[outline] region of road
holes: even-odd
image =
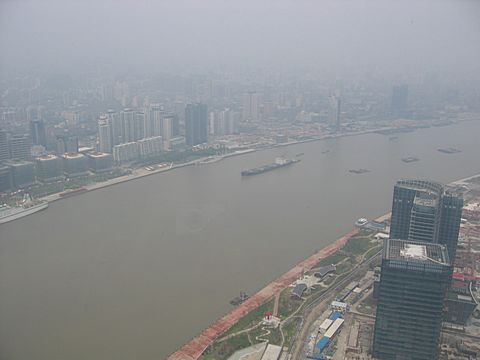
[[[324,300],[328,300],[335,295],[335,293],[351,282],[354,277],[358,276],[359,272],[364,270],[381,256],[383,250],[381,250],[369,259],[363,261],[356,267],[347,274],[344,278],[337,282],[334,286],[329,288],[316,299],[306,306],[303,312],[301,327],[297,335],[294,340],[294,343],[290,350],[290,359],[304,359],[302,352],[304,345],[303,341],[307,336],[310,329],[313,323],[321,314],[324,310],[326,304]]]

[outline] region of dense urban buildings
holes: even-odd
[[[381,270],[381,278],[378,293],[378,299],[373,344],[373,356],[380,360],[431,360],[437,357],[444,305],[444,299],[450,280],[452,269],[446,248],[442,245],[425,242],[393,239],[387,239],[384,246]]]
[[[450,192],[441,184],[436,182],[425,180],[401,180],[396,183],[394,188],[390,234],[390,238],[429,242],[442,244],[447,247],[451,261],[455,260],[456,251],[463,204],[463,200],[461,196]]]

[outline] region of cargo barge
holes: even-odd
[[[447,148],[441,148],[437,149],[438,151],[443,153],[450,154],[460,153],[461,151],[461,150],[454,148],[451,147]]]
[[[370,172],[370,170],[369,169],[365,169],[362,168],[358,169],[350,169],[349,172],[351,173],[358,174],[362,174]]]
[[[295,163],[300,162],[300,159],[286,159],[282,157],[278,157],[280,158],[276,158],[274,163],[261,166],[256,168],[245,170],[241,172],[241,176],[250,176],[260,174],[276,169],[283,167],[288,166]]]
[[[68,190],[59,194],[59,195],[61,198],[65,198],[84,193],[88,191],[88,190],[89,189],[81,187],[83,188],[71,189],[73,190]]]
[[[409,163],[418,161],[420,160],[416,157],[405,157],[407,158],[402,158],[402,161],[406,163]]]

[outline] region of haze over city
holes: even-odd
[[[104,359],[235,360],[474,359],[480,357],[480,179],[479,153],[480,115],[480,2],[472,0],[338,1],[288,0],[266,1],[0,0],[0,329],[0,360]]]
[[[0,42],[4,50],[0,64],[3,74],[8,70],[33,70],[77,73],[96,70],[120,73],[173,72],[260,69],[271,71],[307,71],[324,76],[342,77],[367,71],[402,78],[416,72],[442,72],[443,76],[452,75],[478,79],[480,46],[478,41],[480,6],[476,1],[324,1],[212,1],[202,2],[185,0],[177,1],[7,1],[1,3]]]

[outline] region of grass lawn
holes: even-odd
[[[368,237],[357,237],[357,236],[349,239],[346,244],[342,249],[344,252],[349,254],[356,255],[360,255],[367,251],[371,246],[371,239]]]
[[[251,311],[244,316],[235,324],[228,330],[223,334],[219,337],[223,337],[225,336],[250,327],[258,323],[262,318],[264,312],[269,311],[273,311],[273,303],[274,299],[273,298],[256,308]]]
[[[215,343],[211,346],[202,354],[201,359],[204,360],[213,360],[226,359],[230,356],[236,351],[240,349],[245,348],[251,345],[248,339],[247,334],[242,334],[220,343]]]
[[[288,287],[282,291],[280,297],[278,311],[278,316],[283,319],[296,310],[303,304],[303,301],[294,299],[291,298],[291,294],[292,290],[290,287]]]
[[[347,255],[343,254],[342,251],[338,251],[325,258],[316,263],[314,267],[316,268],[317,267],[328,266],[326,265],[336,264],[341,261],[347,257]]]
[[[300,323],[301,319],[296,317],[290,320],[289,320],[287,324],[283,326],[283,331],[285,338],[285,343],[284,345],[290,348],[291,347],[291,343],[296,332],[298,324]]]

